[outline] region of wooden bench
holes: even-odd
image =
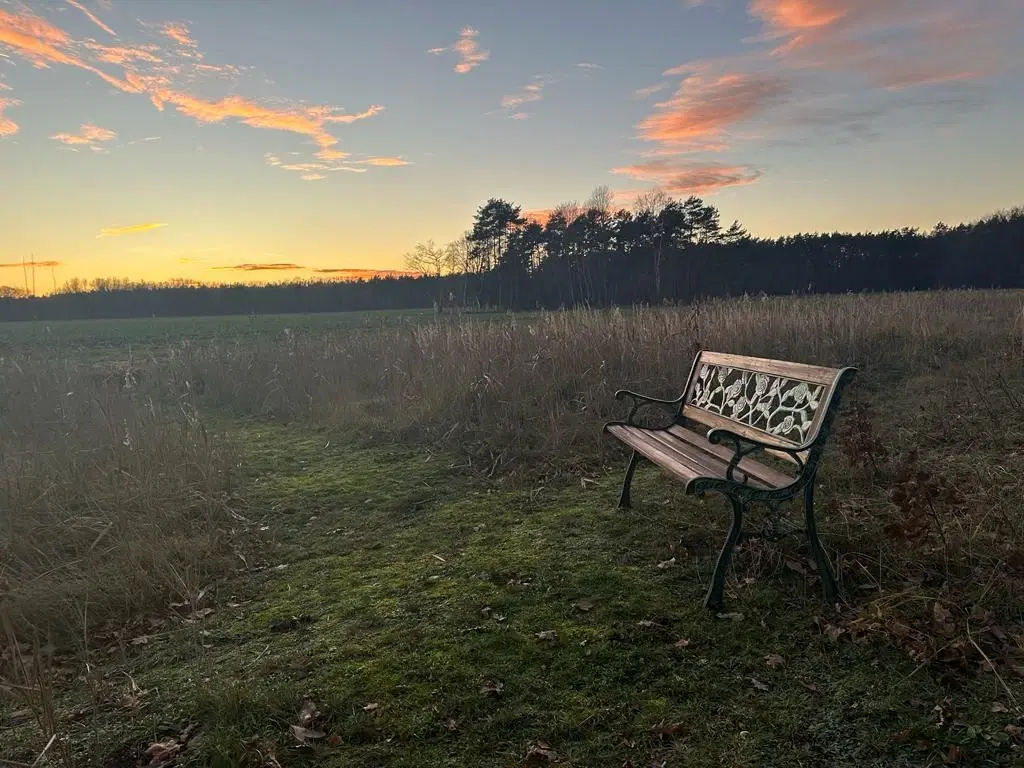
[[[726,574],[734,547],[744,536],[744,517],[753,504],[763,505],[766,514],[759,534],[745,534],[775,540],[801,529],[786,529],[778,506],[803,492],[805,530],[827,601],[833,602],[837,596],[835,575],[817,534],[813,503],[816,472],[842,392],[857,371],[853,368],[834,369],[774,360],[703,351],[695,359],[683,394],[672,401],[649,397],[626,390],[616,392],[615,399],[630,398],[633,404],[625,421],[607,423],[603,429],[633,449],[618,506],[630,507],[630,487],[639,459],[647,459],[685,483],[686,493],[701,496],[712,490],[725,495],[731,503],[732,517],[728,535],[717,561],[705,605],[714,611],[722,607]],[[639,410],[652,405],[672,411],[671,424],[651,429],[635,422]],[[792,473],[784,472],[749,457],[757,451],[792,464]]]

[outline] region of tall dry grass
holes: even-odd
[[[59,360],[26,352],[0,360],[0,532],[0,617],[10,636],[34,637],[60,644],[86,637],[94,630],[119,625],[144,610],[165,608],[168,599],[189,599],[222,567],[230,552],[225,531],[230,523],[227,495],[237,458],[228,440],[210,434],[190,398],[169,399],[140,390],[137,374],[156,382],[163,374],[155,361],[126,374],[80,361]]]
[[[515,315],[493,322],[461,321],[301,336],[288,333],[254,342],[178,348],[171,367],[178,390],[201,393],[205,401],[243,414],[288,419],[310,419],[367,434],[385,434],[434,442],[460,451],[492,469],[517,470],[588,466],[602,460],[608,444],[600,435],[599,424],[617,412],[613,394],[620,386],[675,396],[682,387],[697,347],[830,365],[857,365],[868,388],[925,371],[950,371],[983,359],[1003,365],[1008,356],[1021,357],[1012,328],[1021,322],[1022,295],[1017,292],[965,292],[750,299],[710,302],[683,308],[567,312]]]

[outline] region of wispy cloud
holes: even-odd
[[[102,228],[96,238],[120,236],[131,234],[144,232],[168,226],[167,222],[148,222],[139,224],[118,227]]]
[[[64,262],[53,260],[43,260],[45,261],[25,262],[16,262],[0,263],[0,269],[8,269],[28,267],[33,266],[37,268],[53,268],[62,266]]]
[[[188,49],[196,49],[198,46],[197,42],[192,38],[188,27],[185,23],[177,22],[169,22],[162,25],[159,29],[160,34],[176,43],[183,48]]]
[[[522,105],[543,100],[543,91],[546,85],[550,82],[550,78],[544,75],[538,75],[533,78],[531,82],[523,86],[516,93],[503,96],[501,100],[501,108],[506,111],[514,111],[519,109]]]
[[[686,78],[672,98],[656,105],[657,111],[639,123],[640,137],[646,140],[674,144],[680,144],[719,137],[726,129],[757,116],[790,92],[791,85],[784,78],[768,73],[744,73],[737,72],[718,75],[692,74]]]
[[[746,185],[756,182],[762,175],[761,171],[750,166],[732,165],[716,163],[663,160],[653,160],[649,162],[611,169],[613,173],[625,175],[643,181],[654,182],[673,195],[698,195],[712,193],[724,187]]]
[[[591,71],[604,69],[602,66],[595,63],[585,62],[576,64],[578,68]]]
[[[355,162],[378,167],[395,167],[411,165],[411,162],[400,157],[395,157],[384,156],[380,157],[373,157]]]
[[[210,267],[214,270],[225,270],[250,272],[265,271],[300,271],[306,269],[301,264],[277,262],[275,263],[246,263],[234,265],[220,266]]]
[[[73,53],[65,50],[70,48],[72,40],[63,30],[38,17],[28,13],[20,14],[12,14],[0,9],[0,44],[5,44],[39,68],[46,68],[55,63],[76,67],[95,74],[109,84],[123,91],[133,91],[136,89],[125,81],[114,77],[81,59]]]
[[[455,73],[466,74],[490,58],[490,52],[480,49],[477,39],[479,32],[471,27],[465,27],[460,31],[459,38],[455,43],[447,46],[430,49],[427,53],[436,55],[448,52],[454,52],[460,57],[454,68]]]
[[[112,36],[116,36],[117,34],[86,7],[77,0],[65,0],[69,5],[82,11],[94,24],[107,33]]]
[[[117,137],[117,132],[90,124],[82,124],[78,134],[60,133],[49,137],[66,145],[89,145],[95,148],[98,143],[112,141]]]
[[[108,46],[90,41],[85,43],[85,47],[94,52],[98,60],[107,63],[124,66],[130,65],[134,62],[161,63],[162,59],[154,54],[158,49],[154,46]]]
[[[637,96],[641,98],[647,98],[668,88],[672,84],[668,82],[662,82],[653,85],[637,89],[634,93]]]
[[[19,126],[11,119],[4,115],[4,109],[8,107],[12,107],[20,105],[20,100],[0,98],[0,138],[12,136],[19,131]]]

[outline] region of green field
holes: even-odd
[[[431,323],[432,312],[103,322],[2,326],[3,450],[0,569],[0,758],[30,766],[54,734],[42,765],[149,766],[161,749],[182,766],[832,766],[1023,765],[1024,621],[1019,602],[1024,571],[1024,293],[961,293],[713,302],[699,308],[562,313]],[[600,434],[601,421],[620,412],[611,394],[619,385],[663,395],[680,386],[697,340],[711,348],[862,368],[819,477],[822,535],[842,573],[845,602],[827,607],[801,541],[743,544],[729,578],[726,614],[711,616],[700,606],[727,521],[723,502],[682,497],[678,485],[650,468],[637,473],[633,511],[615,509],[625,455]],[[95,356],[120,358],[128,345],[148,351],[129,378],[93,371]],[[926,505],[921,515],[901,500],[909,494]],[[189,353],[162,354],[188,337]]]

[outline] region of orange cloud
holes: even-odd
[[[101,229],[96,238],[124,235],[143,232],[168,226],[167,222],[147,222],[139,224],[119,227],[105,228]]]
[[[523,218],[529,223],[535,223],[544,226],[547,222],[554,210],[553,208],[548,208],[546,209],[536,209],[524,211],[522,214]]]
[[[221,270],[244,271],[250,272],[255,271],[296,271],[305,269],[303,266],[292,263],[246,263],[230,266],[222,266],[210,267],[214,270]]]
[[[505,110],[515,110],[524,104],[539,101],[543,98],[543,90],[547,80],[541,76],[536,76],[531,83],[524,86],[515,94],[503,96],[501,100],[501,107]]]
[[[641,98],[646,98],[669,87],[670,83],[666,82],[662,82],[653,85],[637,89],[634,91],[635,95]]]
[[[725,187],[752,184],[761,177],[762,172],[749,166],[739,166],[715,163],[696,162],[692,163],[666,160],[653,160],[649,162],[611,169],[613,173],[627,175],[638,180],[654,182],[665,189],[670,195],[699,195],[711,193]]]
[[[731,73],[718,76],[698,74],[688,76],[671,99],[656,105],[658,111],[644,119],[638,126],[642,139],[672,144],[683,144],[719,136],[730,126],[754,118],[790,92],[789,84],[781,77],[769,74],[747,73]]]
[[[19,130],[19,126],[3,114],[5,107],[18,106],[21,102],[17,100],[0,98],[0,138],[8,137],[16,134]]]
[[[187,25],[183,23],[173,22],[168,22],[159,29],[159,33],[183,47],[193,49],[197,48],[197,43],[191,36]]]
[[[459,54],[459,60],[454,69],[455,73],[466,74],[490,58],[490,52],[481,50],[477,41],[478,31],[470,27],[461,29],[458,41],[448,46],[431,49],[427,52],[434,55],[450,51]]]
[[[51,136],[51,139],[61,142],[68,145],[92,145],[98,142],[103,142],[110,141],[116,138],[116,132],[90,124],[82,124],[80,128],[80,134],[70,134],[62,133]]]
[[[116,33],[89,10],[77,0],[65,0],[69,5],[80,10],[95,24],[100,28],[112,36],[116,36]]]
[[[310,137],[319,148],[318,156],[327,159],[336,159],[347,155],[333,148],[339,141],[324,128],[327,123],[340,122],[350,122],[371,117],[382,111],[383,107],[375,105],[360,113],[345,115],[335,114],[331,107],[308,107],[278,108],[268,107],[238,96],[231,96],[215,101],[210,101],[185,93],[173,90],[151,82],[147,90],[151,99],[158,109],[163,109],[166,102],[170,103],[180,112],[202,123],[218,123],[230,118],[237,119],[248,126],[292,132]]]
[[[55,63],[73,66],[95,74],[111,85],[123,91],[137,92],[136,88],[129,83],[109,75],[74,55],[60,49],[69,47],[72,41],[63,30],[38,17],[26,14],[16,15],[0,10],[0,44],[5,44],[27,59],[36,67],[46,68]]]
[[[124,66],[129,66],[132,62],[161,63],[162,59],[151,53],[155,48],[148,46],[127,47],[107,46],[92,42],[86,42],[85,46],[97,54],[97,59],[106,63]]]
[[[399,157],[373,157],[359,161],[359,163],[378,167],[395,167],[411,165],[412,163]]]

